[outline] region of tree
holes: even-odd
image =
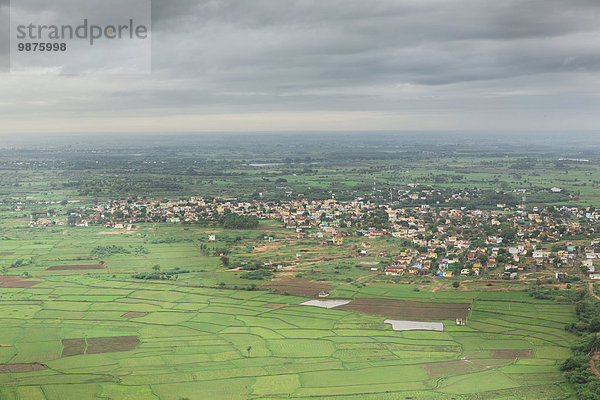
[[[230,262],[229,263],[229,258],[225,256],[222,256],[220,259],[222,263],[223,266],[227,268],[229,266]]]
[[[153,269],[155,272],[160,272],[161,268],[160,265],[155,265],[154,264]]]
[[[251,349],[252,351],[252,346],[248,346],[246,350],[247,350],[248,356],[249,357],[250,357]]]
[[[460,282],[456,281],[454,281],[452,285],[454,288],[458,288],[460,286]]]

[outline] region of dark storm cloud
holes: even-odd
[[[446,84],[464,81],[494,79],[541,73],[578,71],[583,70],[595,72],[600,66],[597,31],[600,18],[600,2],[578,0],[572,1],[536,0],[491,2],[483,1],[382,1],[372,2],[343,0],[297,1],[276,1],[258,0],[250,2],[230,0],[168,2],[155,0],[153,10],[155,37],[157,41],[155,67],[159,70],[173,70],[187,75],[206,76],[226,84],[244,82],[250,87],[265,85],[274,89],[314,86],[338,86],[386,83]],[[185,51],[185,56],[168,52]]]
[[[374,0],[152,0],[153,75],[119,78],[57,78],[43,82],[54,95],[36,105],[42,112],[51,110],[62,115],[99,115],[103,117],[132,114],[143,116],[237,113],[334,111],[355,113],[361,111],[417,116],[426,122],[441,113],[451,113],[456,130],[476,112],[494,113],[480,117],[492,125],[509,121],[518,124],[530,117],[529,126],[537,123],[540,116],[584,116],[590,126],[597,122],[593,116],[600,105],[600,0]],[[4,109],[14,112],[20,108],[18,101],[6,103]],[[524,110],[535,110],[535,117],[523,114]]]

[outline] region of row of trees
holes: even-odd
[[[600,379],[592,371],[590,367],[593,362],[590,358],[598,355],[600,348],[600,301],[593,298],[588,298],[576,302],[576,310],[578,318],[577,322],[569,324],[566,329],[580,336],[580,340],[571,347],[572,356],[561,365],[561,369],[569,381],[574,387],[578,398],[582,400],[596,400],[600,398]]]

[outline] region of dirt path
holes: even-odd
[[[360,277],[355,281],[357,282],[362,282],[362,281],[373,277],[379,275],[376,273],[374,274],[372,274]]]
[[[593,297],[599,300],[600,300],[600,296],[596,295],[594,291],[594,284],[593,282],[589,282],[588,285],[590,293]]]
[[[590,360],[590,367],[593,373],[600,379],[600,373],[596,367],[595,365],[595,361],[599,360],[600,356],[600,352],[598,351],[596,351]]]
[[[440,281],[436,279],[433,280],[436,285],[434,288],[432,288],[431,292],[434,293],[441,289],[443,287],[443,283]]]

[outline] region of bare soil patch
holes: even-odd
[[[491,352],[491,356],[495,358],[532,358],[533,354],[532,350],[492,350]]]
[[[12,275],[4,275],[0,277],[0,288],[27,288],[42,282],[38,281],[24,281],[20,276]]]
[[[121,315],[121,317],[126,318],[138,318],[147,315],[147,313],[143,312],[128,312]]]
[[[139,338],[136,336],[120,336],[116,337],[81,338],[67,339],[62,339],[63,348],[62,357],[86,354],[94,354],[127,351],[136,348],[139,343]]]
[[[444,303],[422,302],[395,299],[373,298],[356,298],[349,304],[338,307],[338,309],[351,311],[386,317],[390,319],[423,321],[438,320],[461,318],[467,318],[470,306],[468,303]]]
[[[63,339],[62,342],[63,348],[62,357],[66,357],[84,354],[86,345],[84,338],[76,338],[74,339]]]
[[[0,282],[15,281],[21,280],[21,277],[16,275],[0,275]]]
[[[41,281],[7,281],[0,285],[0,287],[5,288],[28,288],[37,284],[41,283]]]
[[[49,271],[54,271],[75,270],[92,270],[105,269],[104,265],[100,264],[90,264],[86,265],[59,265],[51,266],[45,270]]]
[[[135,348],[139,343],[139,338],[136,336],[120,336],[118,337],[111,337],[89,338],[87,340],[88,346],[85,354],[92,354],[127,351]]]
[[[129,231],[125,230],[122,230],[118,231],[101,231],[96,234],[99,235],[112,235],[127,234],[131,234],[136,233],[135,231],[131,230]]]
[[[421,366],[427,373],[430,377],[434,378],[471,371],[471,368],[465,362],[461,361],[449,361],[447,362],[439,362],[423,364]]]
[[[36,371],[46,369],[48,368],[44,365],[40,364],[0,364],[0,373],[8,373],[29,372]]]
[[[332,286],[325,282],[314,282],[307,279],[299,278],[288,278],[290,279],[273,280],[262,287],[273,290],[278,293],[288,293],[292,295],[306,296],[313,297],[317,297],[320,292],[332,290]]]
[[[0,252],[0,256],[5,256],[12,255],[15,253],[13,252]]]

